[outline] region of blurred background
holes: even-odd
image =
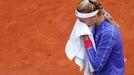
[[[0,75],[83,75],[83,71],[81,72],[79,71],[79,67],[72,61],[71,61],[66,57],[65,52],[65,46],[70,34],[76,19],[76,16],[74,15],[75,9],[77,5],[79,0],[0,0]],[[133,57],[134,51],[134,40],[134,9],[133,11],[134,5],[134,1],[132,0],[100,0],[105,9],[108,11],[120,26],[120,29],[123,39],[124,50],[126,59],[127,59],[126,64],[126,75],[134,75],[134,55]]]

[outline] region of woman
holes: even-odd
[[[82,36],[84,40],[84,44],[88,52],[88,56],[91,64],[94,70],[93,75],[124,75],[124,55],[122,43],[122,39],[120,33],[118,29],[118,25],[112,19],[109,15],[105,15],[105,12],[99,1],[95,2],[97,1],[82,0],[79,4],[76,11],[76,15],[80,21],[86,24],[90,27],[91,26],[95,26],[93,34],[94,34],[94,38],[96,46],[96,53],[92,47],[92,44],[88,36],[86,35]]]

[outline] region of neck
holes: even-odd
[[[99,26],[104,20],[104,16],[100,16],[100,18],[99,16],[96,22],[96,25]]]

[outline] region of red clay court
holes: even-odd
[[[72,62],[66,57],[64,48],[68,39],[73,26],[76,19],[76,16],[74,15],[75,9],[78,3],[78,0],[0,0],[0,75],[84,75],[82,74],[84,73],[79,71],[79,67],[73,62]],[[126,68],[126,75],[134,75],[134,55],[133,57],[134,51],[134,18],[134,1],[132,0],[100,0],[105,9],[110,13],[117,22],[121,26],[120,29],[123,39],[125,55],[126,59],[127,57]]]

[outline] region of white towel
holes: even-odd
[[[71,60],[74,58],[75,58],[75,63],[80,67],[80,71],[82,70],[85,65],[84,74],[85,75],[90,75],[90,72],[93,72],[94,70],[89,60],[86,52],[87,52],[85,48],[83,40],[80,36],[83,35],[88,35],[90,39],[92,42],[94,50],[96,51],[96,49],[92,33],[91,30],[94,29],[90,27],[90,28],[84,23],[81,22],[77,19],[73,29],[70,36],[69,40],[68,40],[66,45],[65,52],[68,58]]]

